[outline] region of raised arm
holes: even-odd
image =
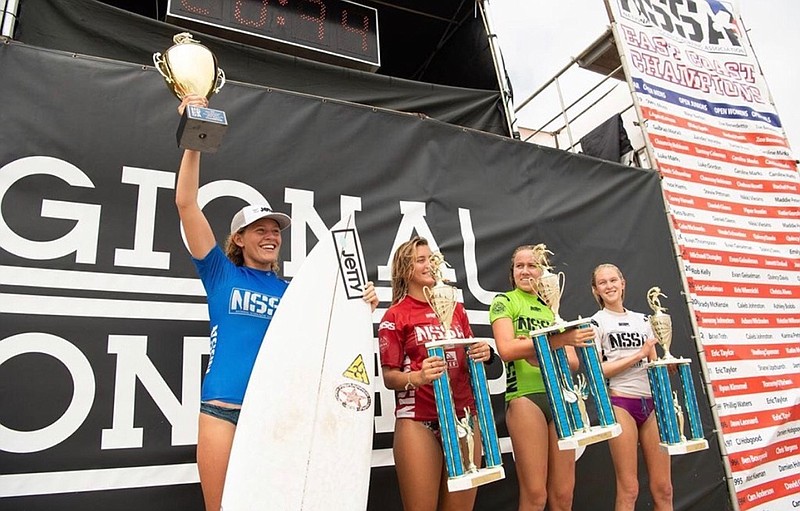
[[[185,150],[181,162],[177,179],[175,201],[191,255],[195,258],[202,259],[209,253],[216,243],[210,224],[200,208],[198,202],[200,152],[192,150]],[[188,104],[195,104],[201,106],[207,106],[207,99],[200,96],[186,95],[178,109],[181,114]]]

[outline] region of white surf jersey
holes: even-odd
[[[654,336],[648,320],[648,316],[644,314],[626,310],[622,313],[615,312],[604,308],[592,316],[592,325],[596,333],[596,341],[604,359],[613,362],[630,356],[641,349],[647,339]],[[609,389],[632,396],[650,397],[651,393],[645,366],[646,359],[642,359],[615,376],[609,379]]]

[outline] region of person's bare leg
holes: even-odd
[[[509,404],[506,416],[506,424],[512,441],[519,488],[519,511],[542,511],[547,503],[548,439],[548,427],[544,413],[532,402],[525,397],[513,399]]]
[[[639,490],[638,477],[638,449],[639,433],[635,420],[626,410],[620,407],[614,406],[615,417],[623,430],[620,435],[608,441],[615,472],[616,484],[615,511],[634,511]]]
[[[673,487],[671,481],[671,459],[668,453],[661,448],[655,415],[653,412],[639,430],[639,438],[649,477],[649,485],[654,504],[654,511],[673,511]]]
[[[559,450],[558,445],[558,438],[554,423],[550,422],[549,427],[549,440],[548,444],[549,456],[547,483],[547,502],[549,511],[572,511],[573,494],[575,483],[575,450]]]
[[[442,451],[438,438],[423,423],[409,419],[398,419],[395,426],[393,450],[401,497],[405,511],[437,511],[440,486],[442,482],[443,456]]]
[[[236,427],[231,423],[224,420],[202,413],[200,413],[198,423],[197,464],[206,511],[219,511],[221,504],[224,483],[233,439]]]

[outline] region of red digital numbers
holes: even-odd
[[[369,32],[369,18],[366,16],[362,16],[362,27],[354,27],[349,25],[348,20],[348,12],[346,8],[342,10],[341,24],[345,31],[357,34],[361,36],[361,45],[362,51],[366,53],[368,50],[368,41],[367,37]]]
[[[319,41],[324,41],[325,35],[325,22],[327,15],[327,6],[323,0],[301,0],[318,6],[318,15],[311,15],[301,11],[300,18],[317,24],[317,34]]]
[[[227,31],[225,37],[235,40],[243,39],[236,34],[245,34],[307,49],[311,49],[342,58],[367,64],[372,71],[380,65],[378,50],[377,31],[378,25],[377,10],[348,0],[174,0],[169,4],[167,18],[172,16],[212,26]],[[281,51],[292,52],[283,47]]]
[[[243,4],[249,5],[251,10],[252,8],[253,1],[236,0],[234,7],[234,21],[248,27],[257,28],[263,27],[267,20],[267,9],[269,0],[262,0],[259,2],[258,15],[256,20],[243,16]]]
[[[180,0],[180,5],[181,9],[187,12],[204,16],[217,17],[218,13],[221,9],[221,4],[217,1],[200,1]],[[213,6],[214,11],[211,10]]]

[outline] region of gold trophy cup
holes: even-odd
[[[552,267],[548,264],[547,255],[553,253],[548,250],[544,244],[539,244],[533,247],[533,251],[541,263],[541,275],[538,280],[532,281],[533,288],[537,296],[550,308],[554,315],[554,325],[565,323],[559,314],[560,303],[565,283],[565,276],[563,272],[555,273],[551,272]]]
[[[153,55],[154,65],[166,82],[167,86],[180,101],[187,95],[193,94],[209,98],[223,87],[225,80],[225,73],[217,65],[217,60],[212,52],[193,38],[191,34],[184,32],[173,36],[174,44],[162,54],[158,52]],[[227,119],[224,111],[190,105],[185,110],[181,119],[176,136],[179,147],[207,152],[216,152],[227,128]]]

